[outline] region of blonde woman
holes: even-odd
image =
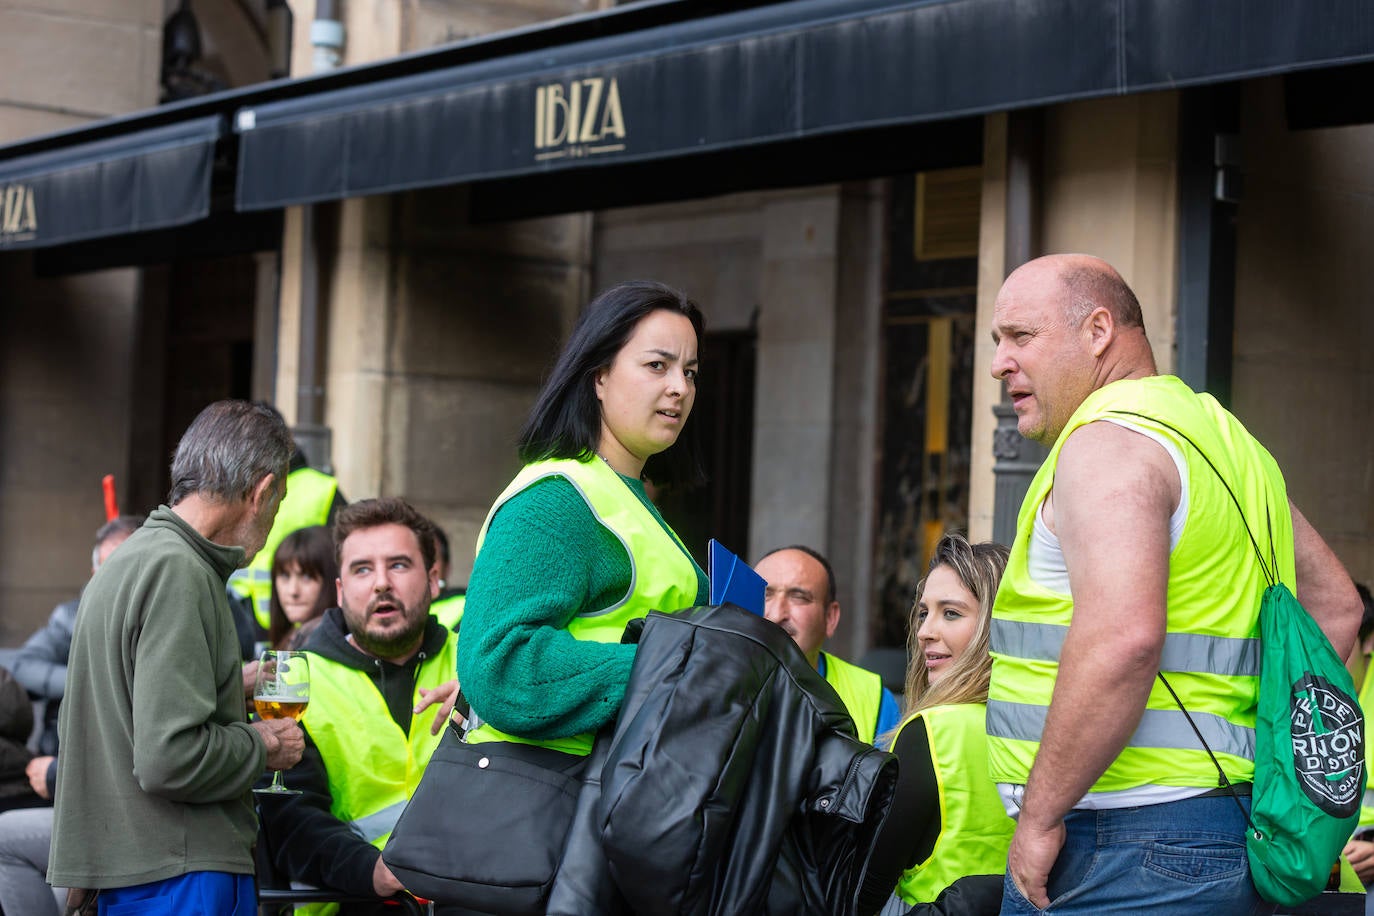
[[[980,883],[964,884],[954,893],[961,898],[948,912],[997,912],[1007,851],[1014,828],[988,775],[984,719],[991,666],[988,650],[991,610],[1009,551],[995,543],[971,544],[960,534],[946,534],[938,544],[928,572],[918,587],[910,634],[905,717],[890,745],[901,762],[901,774],[892,810],[878,839],[860,898],[859,913],[907,913],[912,906],[933,902],[960,877],[982,875],[996,877]],[[916,912],[946,912],[943,907],[934,910],[917,907]]]

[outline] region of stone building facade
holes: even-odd
[[[89,537],[100,522],[99,476],[115,473],[125,509],[149,509],[164,493],[167,449],[201,403],[225,395],[267,397],[306,431],[312,460],[332,466],[349,498],[404,494],[448,529],[461,582],[486,508],[516,467],[512,440],[551,359],[588,296],[619,279],[648,276],[681,286],[704,306],[718,384],[702,430],[733,445],[719,454],[711,497],[668,504],[692,537],[727,532],[750,557],[778,544],[811,543],[835,561],[847,613],[836,646],[851,656],[897,640],[926,548],[945,526],[966,526],[974,539],[993,536],[995,509],[994,440],[999,386],[986,372],[993,354],[987,330],[997,287],[1022,255],[1085,250],[1112,261],[1138,292],[1162,371],[1187,371],[1198,344],[1187,306],[1189,168],[1185,140],[1193,90],[1169,90],[1047,105],[1036,112],[1027,211],[1014,202],[1025,151],[1016,111],[982,115],[980,147],[952,170],[913,167],[875,176],[858,167],[838,181],[507,220],[461,185],[286,208],[275,249],[66,274],[29,252],[0,252],[0,305],[8,331],[0,345],[0,640],[14,645],[83,582]],[[1374,309],[1359,250],[1374,214],[1373,126],[1294,128],[1286,117],[1282,76],[1236,83],[1227,165],[1245,176],[1230,202],[1234,247],[1224,269],[1235,292],[1224,339],[1207,343],[1228,362],[1229,402],[1287,469],[1292,496],[1360,580],[1374,579],[1374,430],[1357,418],[1374,393],[1374,365],[1362,352]],[[0,142],[56,131],[157,104],[162,24],[176,5],[158,0],[0,0]],[[603,0],[341,0],[347,67],[612,6]],[[210,69],[231,86],[252,83],[271,71],[265,1],[196,2]],[[293,0],[292,74],[310,72],[312,0]]]

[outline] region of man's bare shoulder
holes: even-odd
[[[1110,627],[1115,634],[1149,644],[1162,637],[1170,553],[1170,519],[1178,502],[1179,474],[1165,448],[1144,435],[1107,422],[1097,422],[1076,429],[1061,449],[1053,492],[1056,526],[1074,600],[1074,627],[1086,619]],[[1109,638],[1103,632],[1095,639]]]
[[[1112,492],[1139,486],[1161,489],[1175,508],[1181,496],[1181,480],[1173,459],[1160,443],[1137,430],[1109,421],[1095,421],[1077,428],[1068,435],[1060,452],[1055,475],[1056,491],[1069,487],[1089,486],[1101,492]]]

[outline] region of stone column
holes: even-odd
[[[786,542],[823,547],[830,532],[831,446],[834,392],[837,264],[837,235],[841,197],[835,186],[776,195],[764,203],[762,223],[762,272],[753,457],[750,557]]]
[[[870,646],[870,619],[876,606],[873,582],[876,486],[875,475],[879,446],[881,349],[884,284],[882,251],[886,226],[887,181],[846,183],[841,189],[837,253],[838,261],[835,303],[833,420],[831,426],[831,478],[826,549],[839,581],[843,611],[840,626],[830,643],[836,651],[856,661]]]
[[[1138,295],[1160,372],[1171,372],[1174,358],[1177,233],[1177,93],[1159,92],[1065,104],[1047,109],[1044,115],[1043,163],[1036,176],[1041,206],[1036,228],[1040,241],[1037,253],[1082,252],[1100,256],[1116,267]],[[1010,536],[994,529],[994,517],[1006,514],[996,499],[1014,498],[1010,492],[999,494],[993,482],[994,406],[1001,401],[1001,386],[989,377],[994,348],[989,338],[995,298],[1009,265],[1006,249],[1007,115],[992,115],[986,120],[983,205],[980,232],[978,315],[980,345],[975,358],[974,462],[970,504],[970,535],[975,539]],[[1024,443],[1014,447],[1006,432],[996,441],[1007,461],[1030,462]]]
[[[443,527],[450,537],[454,568],[449,580],[458,585],[467,581],[478,533],[489,507],[519,467],[515,446],[518,432],[553,361],[590,293],[590,216],[583,214],[473,226],[466,219],[466,190],[457,187],[397,196],[396,232],[388,263],[389,323],[380,341],[375,447],[359,458],[376,463],[378,492],[405,496]]]

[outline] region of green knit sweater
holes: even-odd
[[[630,586],[631,562],[624,545],[597,520],[577,490],[565,478],[548,476],[508,499],[491,521],[470,577],[458,651],[458,671],[464,694],[480,717],[501,731],[527,738],[547,740],[596,730],[614,719],[624,698],[636,646],[575,639],[566,628],[577,614],[610,606],[623,597]],[[667,528],[640,481],[621,475],[629,491]],[[706,574],[693,562],[698,578],[697,603],[707,600]]]

